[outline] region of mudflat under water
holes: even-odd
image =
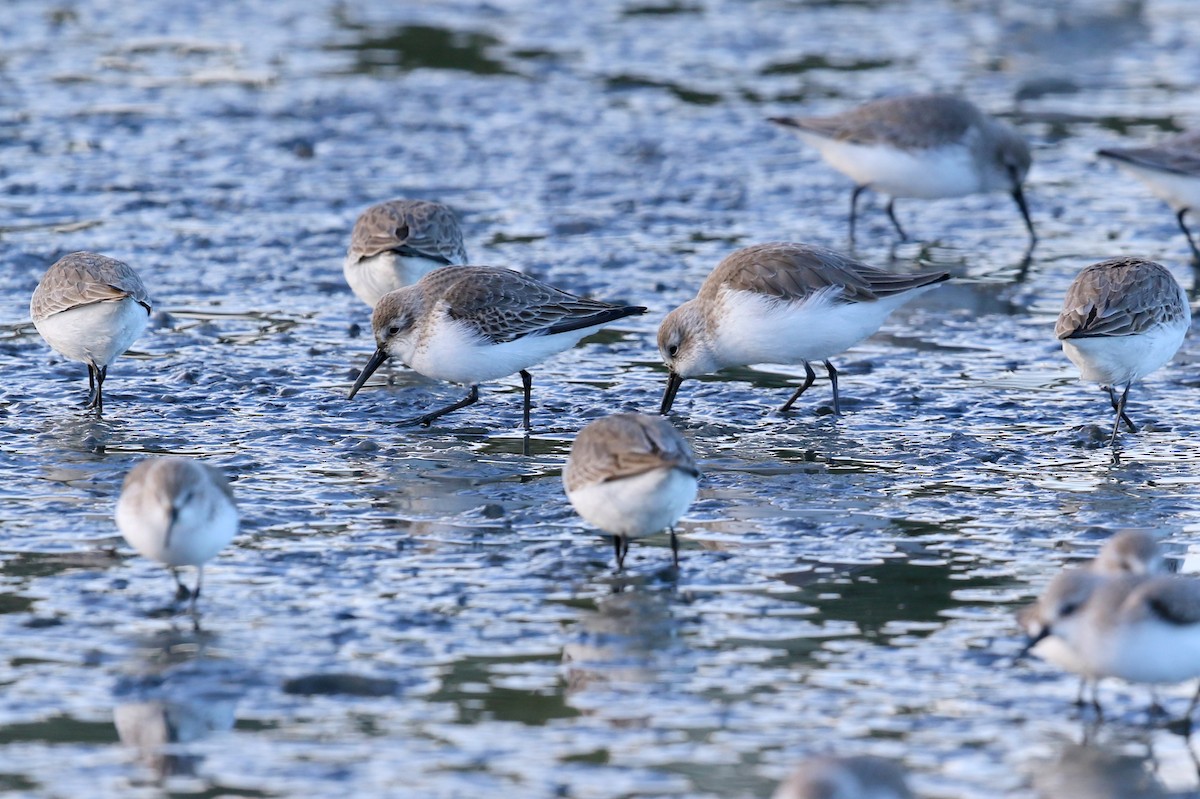
[[[1200,520],[1200,413],[1194,340],[1132,396],[1131,413],[1144,427],[1110,463],[1108,401],[1062,357],[1051,331],[1066,285],[1086,263],[1125,253],[1152,256],[1193,286],[1186,245],[1163,204],[1092,155],[1100,147],[1143,142],[1200,122],[1200,32],[1191,0],[1091,4],[975,0],[421,3],[300,2],[240,4],[11,0],[0,23],[0,365],[0,792],[15,796],[763,797],[808,753],[871,753],[900,760],[929,797],[1186,796],[1200,784],[1187,740],[1145,717],[1145,692],[1107,686],[1105,723],[1093,728],[1070,707],[1076,682],[1035,661],[1012,664],[1021,643],[1011,615],[1061,567],[1122,528],[1153,529],[1184,567]],[[787,419],[775,414],[800,372],[742,370],[683,385],[674,416],[702,459],[702,493],[682,525],[683,569],[671,571],[666,537],[634,543],[624,576],[613,575],[609,548],[567,506],[558,477],[574,431],[605,412],[655,408],[665,380],[652,340],[657,324],[732,249],[782,238],[845,248],[848,182],[765,117],[834,111],[892,92],[960,91],[1017,126],[1035,147],[1028,196],[1043,240],[1027,262],[1022,222],[1004,194],[897,206],[916,242],[895,246],[880,202],[864,204],[858,257],[900,270],[948,268],[958,279],[897,312],[881,333],[838,359],[845,415],[829,415],[828,383],[818,382]],[[483,402],[426,430],[393,424],[461,392],[395,368],[349,403],[345,392],[372,350],[367,313],[342,282],[341,261],[355,215],[369,204],[397,196],[436,198],[459,210],[473,262],[518,266],[566,289],[652,308],[535,369],[535,434],[522,454],[519,380],[485,386]],[[170,579],[120,540],[111,516],[123,474],[148,452],[205,456],[234,476],[244,533],[208,570],[202,630],[156,612],[170,597]],[[157,304],[151,328],[109,372],[103,421],[84,413],[85,369],[51,354],[28,321],[28,300],[42,272],[61,255],[82,248],[123,259],[139,271]],[[1181,713],[1187,687],[1163,695]]]

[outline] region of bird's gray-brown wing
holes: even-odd
[[[396,200],[371,206],[359,216],[352,232],[350,249],[351,257],[357,259],[369,258],[391,250],[402,255],[422,257],[448,264],[464,264],[467,260],[461,232],[456,216],[447,206],[434,202],[414,200]]]
[[[1068,289],[1063,308],[1056,323],[1055,335],[1059,339],[1134,335],[1183,317],[1188,311],[1175,280],[1165,268],[1154,262],[1138,258],[1117,258],[1087,266],[1076,278]]]
[[[1200,623],[1200,580],[1186,576],[1170,575],[1151,579],[1143,583],[1129,595],[1125,603],[1128,608],[1144,601],[1145,610],[1157,618],[1172,625],[1187,626]]]
[[[819,292],[837,291],[835,301],[842,303],[867,302],[890,296],[948,279],[949,273],[896,274],[861,263],[832,250],[809,245],[783,242],[752,246],[735,252],[721,262],[701,288],[701,294],[715,294],[722,289],[748,291],[786,301],[802,301]]]
[[[773,117],[770,121],[831,139],[858,144],[886,144],[905,149],[918,150],[943,146],[961,141],[971,127],[981,124],[984,115],[972,104],[960,98],[942,95],[919,95],[878,100],[840,114],[823,117]]]
[[[658,468],[676,468],[695,476],[699,475],[695,458],[685,439],[665,418],[628,413],[610,416],[590,425],[581,432],[573,444],[564,479],[568,492],[584,486],[639,475]]]
[[[534,335],[547,335],[582,329],[632,315],[645,313],[647,309],[640,306],[620,306],[574,295],[512,270],[495,267],[455,267],[438,269],[423,278],[421,283],[431,300],[441,299],[447,304],[449,317],[472,326],[482,337],[496,343],[507,342]]]
[[[1150,169],[1192,177],[1200,177],[1200,130],[1181,133],[1166,140],[1155,146],[1135,148],[1113,148],[1098,150],[1098,155]]]
[[[60,312],[73,308],[101,302],[114,302],[130,297],[150,311],[151,304],[147,291],[137,274],[123,262],[90,252],[76,252],[63,257],[47,271],[34,293],[30,305],[31,316],[34,321],[40,321]]]

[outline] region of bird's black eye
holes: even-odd
[[[680,346],[672,344],[668,348],[668,356],[672,357],[676,356]]]
[[[1059,614],[1063,617],[1068,617],[1074,614],[1079,608],[1081,604],[1074,602],[1065,604],[1061,609]]]
[[[388,337],[393,337],[400,332],[400,328],[397,326],[391,326],[388,330]]]

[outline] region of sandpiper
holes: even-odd
[[[941,95],[912,95],[873,101],[847,112],[827,117],[774,117],[769,120],[789,128],[820,152],[826,163],[854,180],[849,219],[850,243],[854,243],[857,200],[866,188],[888,195],[887,214],[902,240],[908,239],[894,213],[895,198],[938,199],[1004,190],[1010,193],[1019,208],[1029,232],[1032,247],[1037,238],[1022,188],[1032,161],[1028,145],[1013,128],[985,114],[966,99]]]
[[[127,474],[116,509],[116,523],[126,541],[144,556],[164,564],[171,572],[177,584],[176,601],[191,600],[190,607],[193,613],[202,587],[203,566],[232,540],[238,529],[238,516],[229,484],[221,471],[198,461],[180,457],[155,457],[142,460]],[[178,570],[182,566],[197,567],[196,587],[190,591],[182,582]]]
[[[747,247],[728,255],[709,275],[694,298],[668,314],[658,331],[658,347],[670,374],[660,408],[662,414],[669,412],[682,379],[711,373],[727,367],[764,363],[804,364],[806,379],[780,410],[786,413],[816,378],[809,361],[822,360],[832,383],[834,412],[841,413],[836,371],[829,359],[875,333],[893,310],[936,284],[949,279],[949,273],[896,274],[863,264],[830,249],[798,243],[771,243]]]
[[[415,283],[427,273],[443,266],[467,264],[467,257],[457,219],[453,211],[443,204],[429,201],[398,199],[371,206],[359,216],[353,228],[350,246],[343,264],[344,276],[357,297],[373,308],[382,296],[393,290]]]
[[[573,444],[563,473],[563,482],[568,499],[582,518],[612,536],[618,571],[622,569],[631,539],[669,530],[674,563],[678,567],[678,544],[674,526],[696,496],[699,473],[693,453],[685,438],[665,418],[634,413],[620,413],[592,421],[580,431]]]
[[[1184,289],[1163,266],[1143,258],[1121,257],[1093,264],[1083,269],[1069,287],[1054,331],[1067,357],[1079,368],[1082,379],[1096,382],[1106,389],[1116,415],[1110,441],[1116,461],[1116,438],[1122,419],[1132,433],[1137,430],[1125,411],[1130,385],[1166,364],[1177,352],[1190,326],[1191,312]],[[1113,389],[1122,385],[1124,389],[1118,399]]]
[[[1117,677],[1133,683],[1173,684],[1200,677],[1200,579],[1174,575],[1149,576],[1108,576],[1084,569],[1068,569],[1055,577],[1037,603],[1041,630],[1030,642],[1030,648],[1044,637],[1057,636],[1071,648],[1080,674],[1087,678]],[[1187,711],[1188,718],[1200,697],[1199,691]]]
[[[524,428],[530,431],[531,377],[527,368],[571,347],[606,324],[628,316],[645,313],[646,307],[611,304],[574,295],[512,270],[485,266],[455,266],[434,270],[413,285],[387,293],[374,309],[372,320],[377,349],[356,380],[348,397],[353,398],[373,372],[391,356],[427,377],[471,386],[467,397],[451,405],[403,422],[429,425],[434,419],[477,402],[479,383],[519,372],[524,386]]]
[[[1154,146],[1137,148],[1111,148],[1099,150],[1097,155],[1113,160],[1147,184],[1151,192],[1167,203],[1175,213],[1177,223],[1187,239],[1195,261],[1200,263],[1200,251],[1184,217],[1190,212],[1200,211],[1200,129],[1184,132],[1168,138]]]
[[[1157,540],[1153,534],[1143,530],[1125,530],[1109,538],[1101,548],[1096,558],[1086,564],[1083,568],[1098,574],[1110,576],[1147,576],[1168,573]],[[1030,639],[1037,639],[1039,643],[1025,650],[1054,665],[1082,676],[1075,704],[1083,705],[1087,687],[1091,683],[1094,704],[1096,693],[1095,683],[1085,673],[1086,669],[1067,642],[1057,636],[1040,637],[1043,631],[1042,611],[1036,602],[1022,609],[1018,614],[1018,622]]]
[[[102,387],[110,364],[130,347],[146,326],[151,309],[151,302],[139,276],[123,262],[90,252],[76,252],[65,256],[51,266],[42,278],[31,297],[30,312],[36,329],[51,347],[66,358],[87,364],[90,390],[88,407],[102,413]]]
[[[913,795],[906,784],[904,774],[898,766],[890,761],[868,756],[851,757],[814,757],[803,762],[775,791],[772,799],[913,799]]]

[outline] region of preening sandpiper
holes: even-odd
[[[1156,196],[1165,201],[1175,213],[1177,223],[1187,239],[1194,261],[1200,264],[1200,251],[1185,220],[1187,213],[1200,211],[1200,129],[1184,132],[1168,138],[1153,146],[1137,148],[1111,148],[1098,150],[1097,155],[1114,161],[1144,182]]]
[[[345,278],[356,295],[373,309],[382,296],[393,290],[415,283],[427,273],[443,266],[467,264],[467,257],[460,228],[454,212],[444,204],[422,200],[397,199],[371,206],[358,217],[352,232],[350,245],[343,266]]]
[[[1106,389],[1116,415],[1110,441],[1116,460],[1116,438],[1122,419],[1132,433],[1137,429],[1125,411],[1130,385],[1166,364],[1179,349],[1190,326],[1191,312],[1184,289],[1163,266],[1143,258],[1123,257],[1092,264],[1081,271],[1069,287],[1054,331],[1067,357],[1079,368],[1082,379],[1096,382]],[[1114,389],[1123,385],[1119,400]]]
[[[191,599],[190,608],[194,612],[202,586],[203,566],[231,541],[238,531],[238,515],[228,481],[220,470],[193,459],[178,457],[152,457],[139,462],[126,476],[116,510],[116,523],[125,540],[144,556],[164,564],[171,572],[177,584],[176,601]],[[197,567],[196,587],[190,591],[182,582],[177,569],[183,566]]]
[[[696,497],[699,473],[694,455],[685,438],[665,418],[634,413],[620,413],[593,421],[583,428],[575,438],[563,474],[563,482],[568,499],[582,518],[612,536],[618,571],[622,569],[631,539],[669,530],[674,562],[678,567],[678,545],[674,526]]]
[[[806,379],[780,410],[786,413],[816,378],[809,361],[822,361],[832,382],[834,413],[841,413],[836,371],[829,359],[875,333],[893,310],[922,292],[949,278],[949,273],[896,274],[863,264],[827,248],[795,243],[772,243],[746,247],[727,256],[709,275],[694,298],[668,314],[658,331],[658,347],[670,374],[660,408],[662,414],[669,412],[682,379],[708,374],[728,367],[763,363],[804,364]]]
[[[65,256],[50,267],[34,291],[30,306],[31,317],[39,333],[54,350],[68,359],[87,363],[90,390],[88,407],[100,413],[103,407],[102,387],[110,364],[130,347],[146,326],[151,309],[151,303],[145,288],[137,274],[123,262],[90,252],[76,252]]]
[[[372,325],[378,348],[356,380],[348,396],[352,399],[375,370],[391,357],[427,377],[471,386],[467,397],[451,405],[403,422],[428,425],[435,419],[478,401],[478,384],[519,372],[524,386],[524,428],[530,430],[531,378],[527,368],[574,346],[581,339],[613,321],[647,311],[645,307],[612,304],[576,296],[509,269],[483,266],[455,266],[434,270],[413,285],[385,294],[373,312]]]
[[[793,130],[802,140],[816,148],[827,163],[856,182],[850,201],[849,240],[854,243],[857,200],[866,188],[888,195],[887,213],[901,239],[908,238],[893,212],[896,198],[938,199],[1004,190],[1012,196],[1024,218],[1032,246],[1037,240],[1023,188],[1031,163],[1030,147],[1012,127],[986,114],[964,98],[941,95],[912,95],[872,101],[852,110],[826,117],[774,117],[769,120]]]

